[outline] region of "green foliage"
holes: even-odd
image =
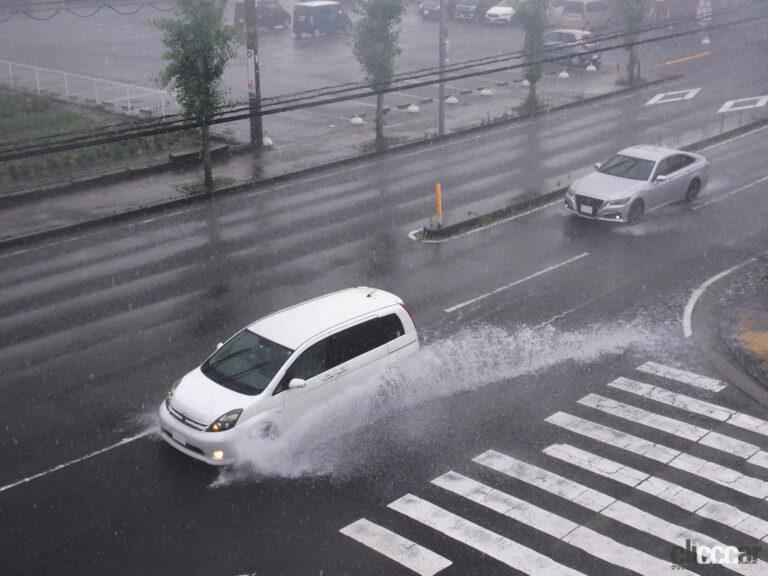
[[[159,80],[161,85],[173,91],[186,116],[204,121],[211,117],[216,108],[224,104],[225,93],[221,85],[221,78],[227,63],[236,55],[236,33],[234,27],[224,23],[223,16],[226,0],[177,0],[177,17],[173,19],[163,19],[155,21],[155,25],[162,33],[166,50],[163,56],[168,63]]]
[[[353,44],[353,53],[360,63],[368,81],[376,87],[382,87],[391,81],[395,72],[396,59],[401,51],[398,45],[399,35],[399,25],[405,10],[404,0],[362,0],[360,6],[362,17],[355,26]]]
[[[523,46],[524,61],[528,64],[525,75],[530,84],[529,93],[523,106],[525,110],[532,112],[539,108],[541,104],[536,93],[536,85],[542,75],[542,65],[536,61],[542,57],[541,53],[544,47],[544,34],[548,25],[548,0],[520,0],[515,5],[516,15],[525,34]]]

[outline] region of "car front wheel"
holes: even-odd
[[[637,224],[642,219],[644,212],[644,203],[640,200],[635,200],[631,205],[629,210],[628,219],[628,223],[633,224]]]
[[[685,196],[685,200],[690,203],[694,201],[698,195],[701,187],[699,179],[693,179],[690,183],[686,192]]]

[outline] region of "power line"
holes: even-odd
[[[123,16],[129,16],[137,14],[142,9],[147,7],[159,12],[170,12],[175,8],[176,0],[128,1],[94,5],[90,4],[84,4],[80,1],[76,0],[72,2],[36,2],[24,4],[0,5],[0,13],[8,11],[7,15],[0,17],[0,24],[7,22],[16,16],[25,16],[37,21],[47,21],[62,13],[67,13],[79,18],[91,18],[103,10],[109,10]],[[129,6],[136,8],[132,10],[123,11],[119,8]],[[168,7],[162,7],[163,4],[172,4]],[[80,4],[74,7],[67,4]],[[86,9],[90,12],[82,12]]]
[[[66,140],[46,139],[31,141],[26,146],[19,146],[16,142],[7,144],[4,148],[0,148],[0,161],[5,161],[67,150],[192,129],[202,126],[203,122],[192,119],[176,120],[169,122],[163,122],[157,121],[138,124],[116,131],[102,131],[78,137],[72,137]],[[329,93],[326,98],[310,102],[286,101],[262,107],[261,115],[269,115],[372,96],[376,94],[376,90],[370,85],[364,85],[354,94]],[[487,70],[456,73],[476,66],[453,67],[452,74],[446,74],[444,81],[447,82],[526,67],[532,64],[554,62],[562,59],[561,55],[540,59],[532,63],[517,63],[499,66]],[[586,54],[594,54],[682,37],[700,33],[699,29],[682,31],[610,46],[596,48],[581,53]],[[252,115],[246,108],[235,108],[228,112],[221,113],[210,120],[208,124],[220,124],[248,118]],[[439,79],[418,80],[395,86],[391,85],[382,90],[386,93],[437,84]],[[706,29],[709,31],[755,21],[768,19],[768,14],[710,26]]]

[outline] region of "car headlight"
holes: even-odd
[[[573,187],[569,187],[566,192],[566,195],[572,198],[575,194],[572,188]]]
[[[242,409],[235,409],[224,414],[211,424],[206,430],[209,432],[216,432],[229,430],[235,426],[242,412]]]
[[[169,410],[170,409],[170,405],[175,391],[177,387],[181,381],[181,379],[179,379],[173,384],[166,394],[165,401],[166,406]]]
[[[618,206],[625,205],[632,198],[628,197],[617,199],[616,199],[605,202],[607,206]]]

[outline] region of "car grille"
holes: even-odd
[[[172,435],[169,431],[163,428],[162,430],[165,435],[172,441],[176,444],[185,448],[189,450],[204,456],[205,455],[204,451],[196,446],[189,444],[183,444],[177,441]]]
[[[598,212],[603,206],[604,202],[600,200],[586,196],[576,195],[576,209],[580,214],[584,214],[581,211],[581,206],[584,205],[593,207],[593,216],[596,216]]]
[[[177,410],[171,406],[169,409],[170,414],[176,419],[182,423],[191,428],[201,431],[206,429],[207,425],[203,423],[198,422],[192,419],[188,416]]]
[[[457,7],[457,15],[461,18],[474,18],[475,9],[474,7]]]

